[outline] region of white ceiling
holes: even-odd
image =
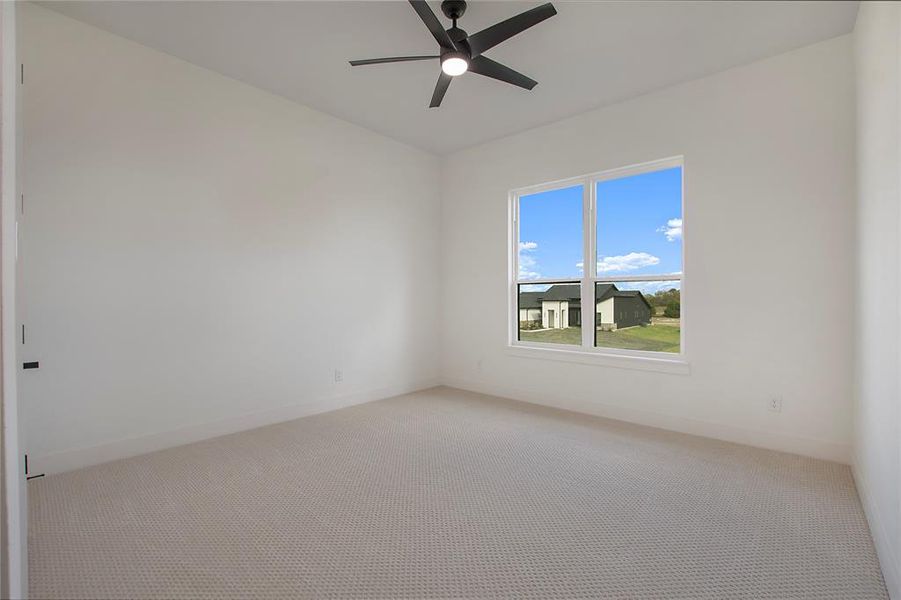
[[[440,67],[436,62],[417,62],[351,68],[347,59],[434,53],[438,46],[407,2],[262,2],[110,2],[82,1],[43,3],[45,7],[432,152],[444,154],[602,106],[852,31],[858,2],[578,2],[554,0],[558,15],[485,53],[540,82],[531,92],[469,73],[454,80],[440,109],[427,108]],[[541,3],[537,2],[472,2],[459,25],[471,33]],[[440,15],[437,1],[432,3],[433,10]]]

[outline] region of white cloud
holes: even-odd
[[[601,257],[597,264],[597,273],[621,272],[630,271],[659,264],[660,260],[658,257],[645,252],[632,252],[625,255]]]
[[[532,280],[541,278],[541,274],[537,270],[537,260],[528,253],[538,248],[537,242],[519,242],[519,254],[518,265],[519,269],[518,278],[521,280]]]
[[[668,220],[666,225],[658,228],[656,232],[662,232],[668,241],[672,242],[682,238],[682,219],[673,218]]]
[[[537,262],[534,257],[524,254],[520,254],[519,259],[519,279],[525,280],[526,279],[541,279],[541,274],[535,270],[537,267]]]

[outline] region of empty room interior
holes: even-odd
[[[37,599],[492,598],[901,600],[901,3],[834,1],[222,1],[6,1],[0,3],[2,254],[2,484],[0,488],[0,597]]]

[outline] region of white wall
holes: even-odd
[[[21,33],[25,66],[25,220],[22,239],[27,340],[24,360],[40,360],[41,370],[24,372],[21,381],[26,404],[27,440],[34,470],[50,472],[424,387],[436,383],[438,370],[436,336],[439,162],[428,154],[33,5],[25,5]],[[344,382],[337,386],[332,371],[343,368]]]
[[[542,324],[544,328],[548,328],[563,329],[568,327],[568,301],[542,301]],[[552,311],[554,316],[552,325],[550,315]]]
[[[600,314],[600,323],[605,324],[614,324],[614,298],[611,297],[601,302],[596,305],[596,314]]]
[[[899,403],[901,368],[901,321],[899,317],[901,286],[901,151],[901,4],[866,2],[861,5],[854,34],[858,93],[857,106],[858,232],[859,248],[857,286],[857,369],[854,473],[880,557],[886,582],[893,598],[901,598],[901,454],[901,435]]]
[[[741,442],[849,462],[851,444],[854,257],[854,86],[851,36],[845,36],[453,154],[444,168],[442,235],[444,321],[443,374],[450,385]],[[691,375],[679,375],[525,358],[507,353],[507,197],[510,189],[677,155],[685,155],[685,336]],[[767,411],[767,399],[772,393],[785,396],[782,414]],[[451,313],[471,315],[466,319],[451,319]]]

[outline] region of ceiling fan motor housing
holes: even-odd
[[[457,50],[466,54],[469,55],[471,54],[469,45],[467,41],[467,32],[458,27],[455,26],[447,30],[448,35],[454,43]]]
[[[462,17],[466,10],[467,4],[465,0],[443,0],[441,4],[441,9],[444,15],[449,19],[456,20]]]

